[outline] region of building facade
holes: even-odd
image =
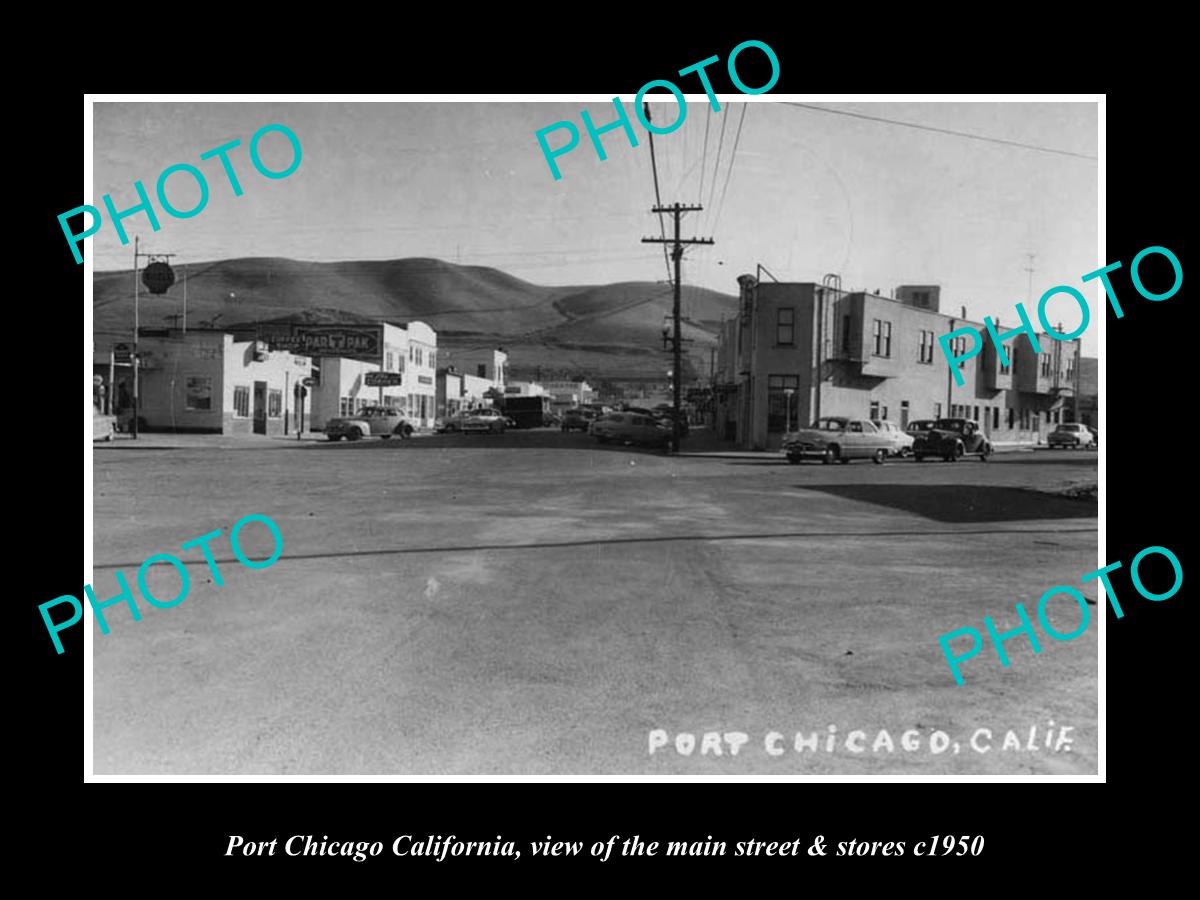
[[[138,414],[145,430],[174,432],[288,434],[307,424],[311,408],[311,396],[305,385],[312,374],[312,359],[288,352],[268,350],[266,342],[237,340],[232,334],[216,330],[188,329],[142,330],[139,336],[140,375],[138,389]],[[131,402],[125,401],[125,408],[131,411]]]
[[[452,416],[459,412],[476,408],[494,406],[491,392],[502,393],[504,387],[486,378],[456,371],[453,365],[438,370],[437,383],[436,416],[442,418]]]
[[[1003,367],[984,325],[940,312],[940,290],[937,285],[901,286],[891,298],[864,292],[850,292],[811,283],[762,283],[741,275],[738,315],[722,323],[714,379],[714,429],[740,446],[755,449],[779,448],[784,430],[831,415],[896,421],[903,428],[916,419],[962,417],[976,420],[992,441],[1037,444],[1056,423],[1070,420],[1078,375],[1079,340],[1061,342],[1039,334],[1040,354],[1024,334],[1005,342],[1010,364]],[[982,352],[957,365],[964,384],[958,385],[938,343],[938,337],[965,326],[978,332]],[[969,348],[970,336],[955,338],[956,354]],[[1012,325],[997,325],[1001,333]]]
[[[507,382],[507,371],[508,354],[503,349],[465,348],[454,347],[442,349],[442,362],[447,368],[452,367],[456,372],[488,381],[502,390]]]
[[[551,398],[551,408],[557,411],[577,406],[595,401],[595,390],[585,381],[554,381],[541,383],[545,394]]]
[[[437,335],[433,329],[421,322],[412,322],[403,327],[382,322],[382,339],[378,345],[379,358],[363,359],[323,356],[317,360],[318,382],[313,391],[312,428],[320,431],[330,418],[357,414],[364,406],[381,405],[398,409],[417,428],[432,427],[436,412]],[[395,383],[384,385],[367,385],[367,375],[380,372],[393,374]]]

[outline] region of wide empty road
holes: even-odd
[[[937,636],[992,616],[1001,630],[1015,627],[1018,599],[1036,619],[1037,598],[1052,585],[1074,585],[1095,602],[1096,582],[1080,586],[1080,574],[1097,569],[1096,502],[1046,493],[1096,479],[1095,452],[1004,453],[988,461],[789,466],[776,456],[682,456],[596,446],[585,436],[543,432],[339,443],[258,438],[149,436],[95,449],[95,590],[101,599],[117,594],[114,568],[133,582],[140,562],[153,553],[173,552],[188,560],[193,592],[175,609],[142,608],[144,620],[133,623],[123,605],[109,608],[110,635],[94,630],[94,756],[96,773],[227,774],[1085,774],[1097,771],[1097,605],[1084,635],[1066,643],[1040,635],[1040,655],[1022,635],[1006,643],[1012,665],[1003,669],[990,645],[963,666],[965,686],[956,686]],[[256,571],[237,564],[227,539],[231,523],[252,512],[268,515],[281,527],[285,549],[275,566]],[[224,536],[212,544],[225,585],[216,586],[200,553],[178,545],[218,527]],[[245,550],[260,559],[272,549],[266,528],[250,524],[242,534]],[[180,583],[170,566],[155,566],[148,585],[168,599]],[[1060,599],[1050,617],[1062,633],[1079,625],[1079,607]]]

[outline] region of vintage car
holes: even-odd
[[[93,405],[93,441],[112,441],[116,430],[116,417],[102,412]]]
[[[955,461],[967,454],[978,455],[981,461],[985,461],[995,450],[975,421],[961,418],[944,418],[935,421],[933,428],[917,436],[913,446],[913,455],[918,462],[928,457],[939,457],[947,461]]]
[[[326,424],[324,429],[328,440],[337,441],[344,437],[350,441],[355,441],[367,436],[377,435],[384,439],[388,439],[394,435],[404,438],[413,435],[414,427],[405,420],[400,411],[394,408],[381,406],[367,406],[354,415],[331,418]]]
[[[893,446],[892,439],[879,431],[871,421],[841,417],[821,417],[808,429],[802,429],[786,434],[783,443],[783,450],[789,463],[797,464],[805,457],[819,458],[825,465],[835,461],[847,464],[853,458],[869,458],[879,464],[883,463]]]
[[[592,421],[599,416],[592,408],[581,407],[568,409],[563,412],[561,420],[561,432],[569,432],[573,430],[588,432]]]
[[[880,432],[892,441],[891,455],[900,457],[904,457],[910,454],[914,441],[914,435],[902,430],[896,423],[886,420],[872,420],[872,422]]]
[[[1051,449],[1060,448],[1078,448],[1091,447],[1096,443],[1091,430],[1085,425],[1078,423],[1067,423],[1058,425],[1047,437],[1047,443]]]
[[[589,430],[599,443],[645,444],[652,446],[666,446],[671,437],[670,424],[651,416],[622,412],[599,417],[592,422]]]
[[[509,427],[509,420],[499,411],[493,408],[485,407],[460,412],[444,420],[440,430],[447,433],[461,432],[466,433],[501,433]]]

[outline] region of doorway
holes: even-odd
[[[253,433],[267,435],[266,381],[255,381],[253,396]]]

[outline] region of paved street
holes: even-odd
[[[1097,565],[1096,502],[1042,493],[1096,480],[1095,452],[1045,451],[1001,454],[988,461],[788,466],[779,456],[706,453],[703,435],[684,446],[688,456],[596,446],[586,435],[543,431],[340,443],[259,438],[149,436],[95,448],[95,583],[99,598],[115,595],[114,566],[132,582],[142,560],[219,527],[225,536],[213,546],[225,584],[216,587],[198,550],[186,551],[193,593],[173,610],[144,607],[141,623],[112,606],[110,635],[94,638],[95,769],[103,773],[356,774],[1085,774],[1097,768],[1097,606],[1087,633],[1070,643],[1042,638],[1039,656],[1024,637],[1008,641],[1012,667],[1003,670],[990,646],[963,667],[966,686],[956,687],[936,637],[991,615],[1002,630],[1018,624],[1012,604],[1020,599],[1035,618],[1037,597],[1054,584],[1074,585]],[[278,522],[286,545],[275,566],[255,572],[236,563],[226,536],[234,520],[255,512]],[[745,732],[749,739],[737,755],[700,752],[704,732]],[[243,534],[246,551],[261,558],[271,551],[266,529],[252,524]],[[149,584],[168,598],[177,593],[178,577],[165,565],[155,568]],[[1049,723],[1072,727],[1070,752],[1044,748]],[[1051,616],[1062,632],[1074,630],[1079,612],[1066,601]],[[1014,730],[1023,749],[1034,726],[1038,750],[1001,750],[1005,731]],[[993,733],[989,753],[973,751],[967,742],[980,727]],[[793,737],[816,731],[821,750],[795,752]],[[654,728],[669,732],[671,743],[650,756],[647,737]],[[939,729],[959,748],[931,753],[928,738]],[[681,756],[674,741],[679,732],[695,734],[695,752]],[[863,730],[867,752],[851,752],[842,737]],[[920,750],[902,750],[901,733],[920,732]],[[871,750],[885,729],[896,749]],[[833,752],[824,751],[831,724],[839,739]],[[1095,581],[1080,589],[1094,601]]]

